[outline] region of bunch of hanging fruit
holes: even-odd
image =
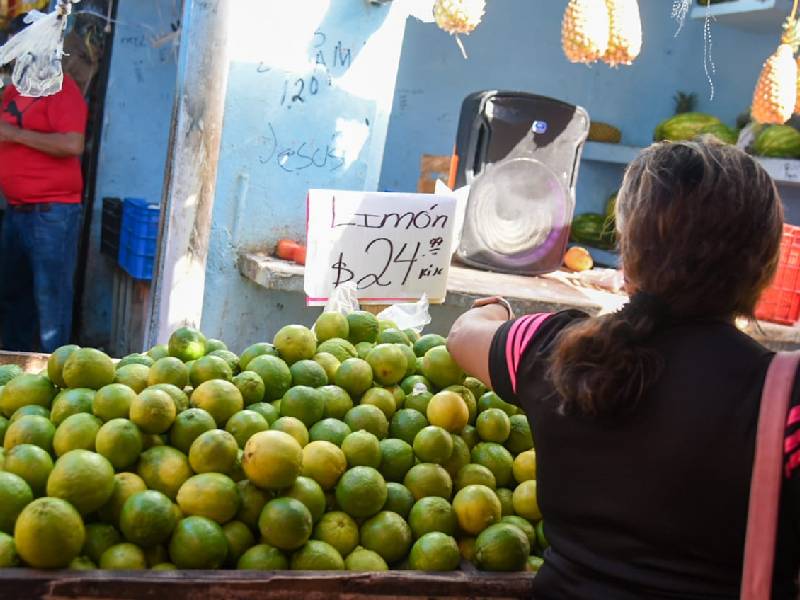
[[[571,62],[589,64],[600,60],[611,66],[630,65],[639,55],[642,45],[642,27],[638,4],[638,0],[569,0],[562,23],[562,44],[565,55]]]
[[[797,16],[798,0],[794,0],[792,12],[785,22],[780,46],[765,62],[754,93],[751,111],[752,118],[756,123],[766,125],[782,125],[790,119],[793,113],[800,113],[800,94],[798,94],[798,60],[795,55],[800,47],[800,34]]]

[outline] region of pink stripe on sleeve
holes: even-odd
[[[515,322],[508,336],[506,346],[506,359],[509,376],[513,392],[516,393],[517,389],[517,373],[522,355],[532,341],[537,331],[545,321],[552,314],[548,313],[539,313],[521,318]]]
[[[795,424],[800,422],[800,406],[794,406],[790,411],[788,417],[787,423],[787,427]]]

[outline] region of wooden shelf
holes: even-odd
[[[595,142],[587,142],[584,148],[582,158],[587,161],[621,165],[626,165],[634,159],[643,148]],[[778,184],[785,185],[800,185],[800,160],[754,157],[767,171]]]
[[[704,20],[707,15],[718,24],[756,33],[775,33],[776,39],[780,36],[781,26],[791,10],[791,0],[733,0],[707,6],[702,6],[695,3],[690,14],[692,19]]]

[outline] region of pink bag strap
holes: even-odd
[[[769,367],[762,394],[757,432],[754,462],[751,480],[741,593],[740,600],[769,600],[771,596],[777,532],[779,504],[783,472],[784,449],[783,444],[788,410],[796,373],[800,359],[800,352],[776,354]]]

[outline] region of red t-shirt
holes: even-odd
[[[58,158],[20,144],[0,142],[0,192],[10,204],[45,203],[81,203],[83,185],[80,157]],[[76,83],[65,74],[62,91],[52,96],[40,98],[22,97],[14,86],[8,86],[4,91],[0,108],[0,119],[14,126],[41,133],[85,133],[88,107]]]

